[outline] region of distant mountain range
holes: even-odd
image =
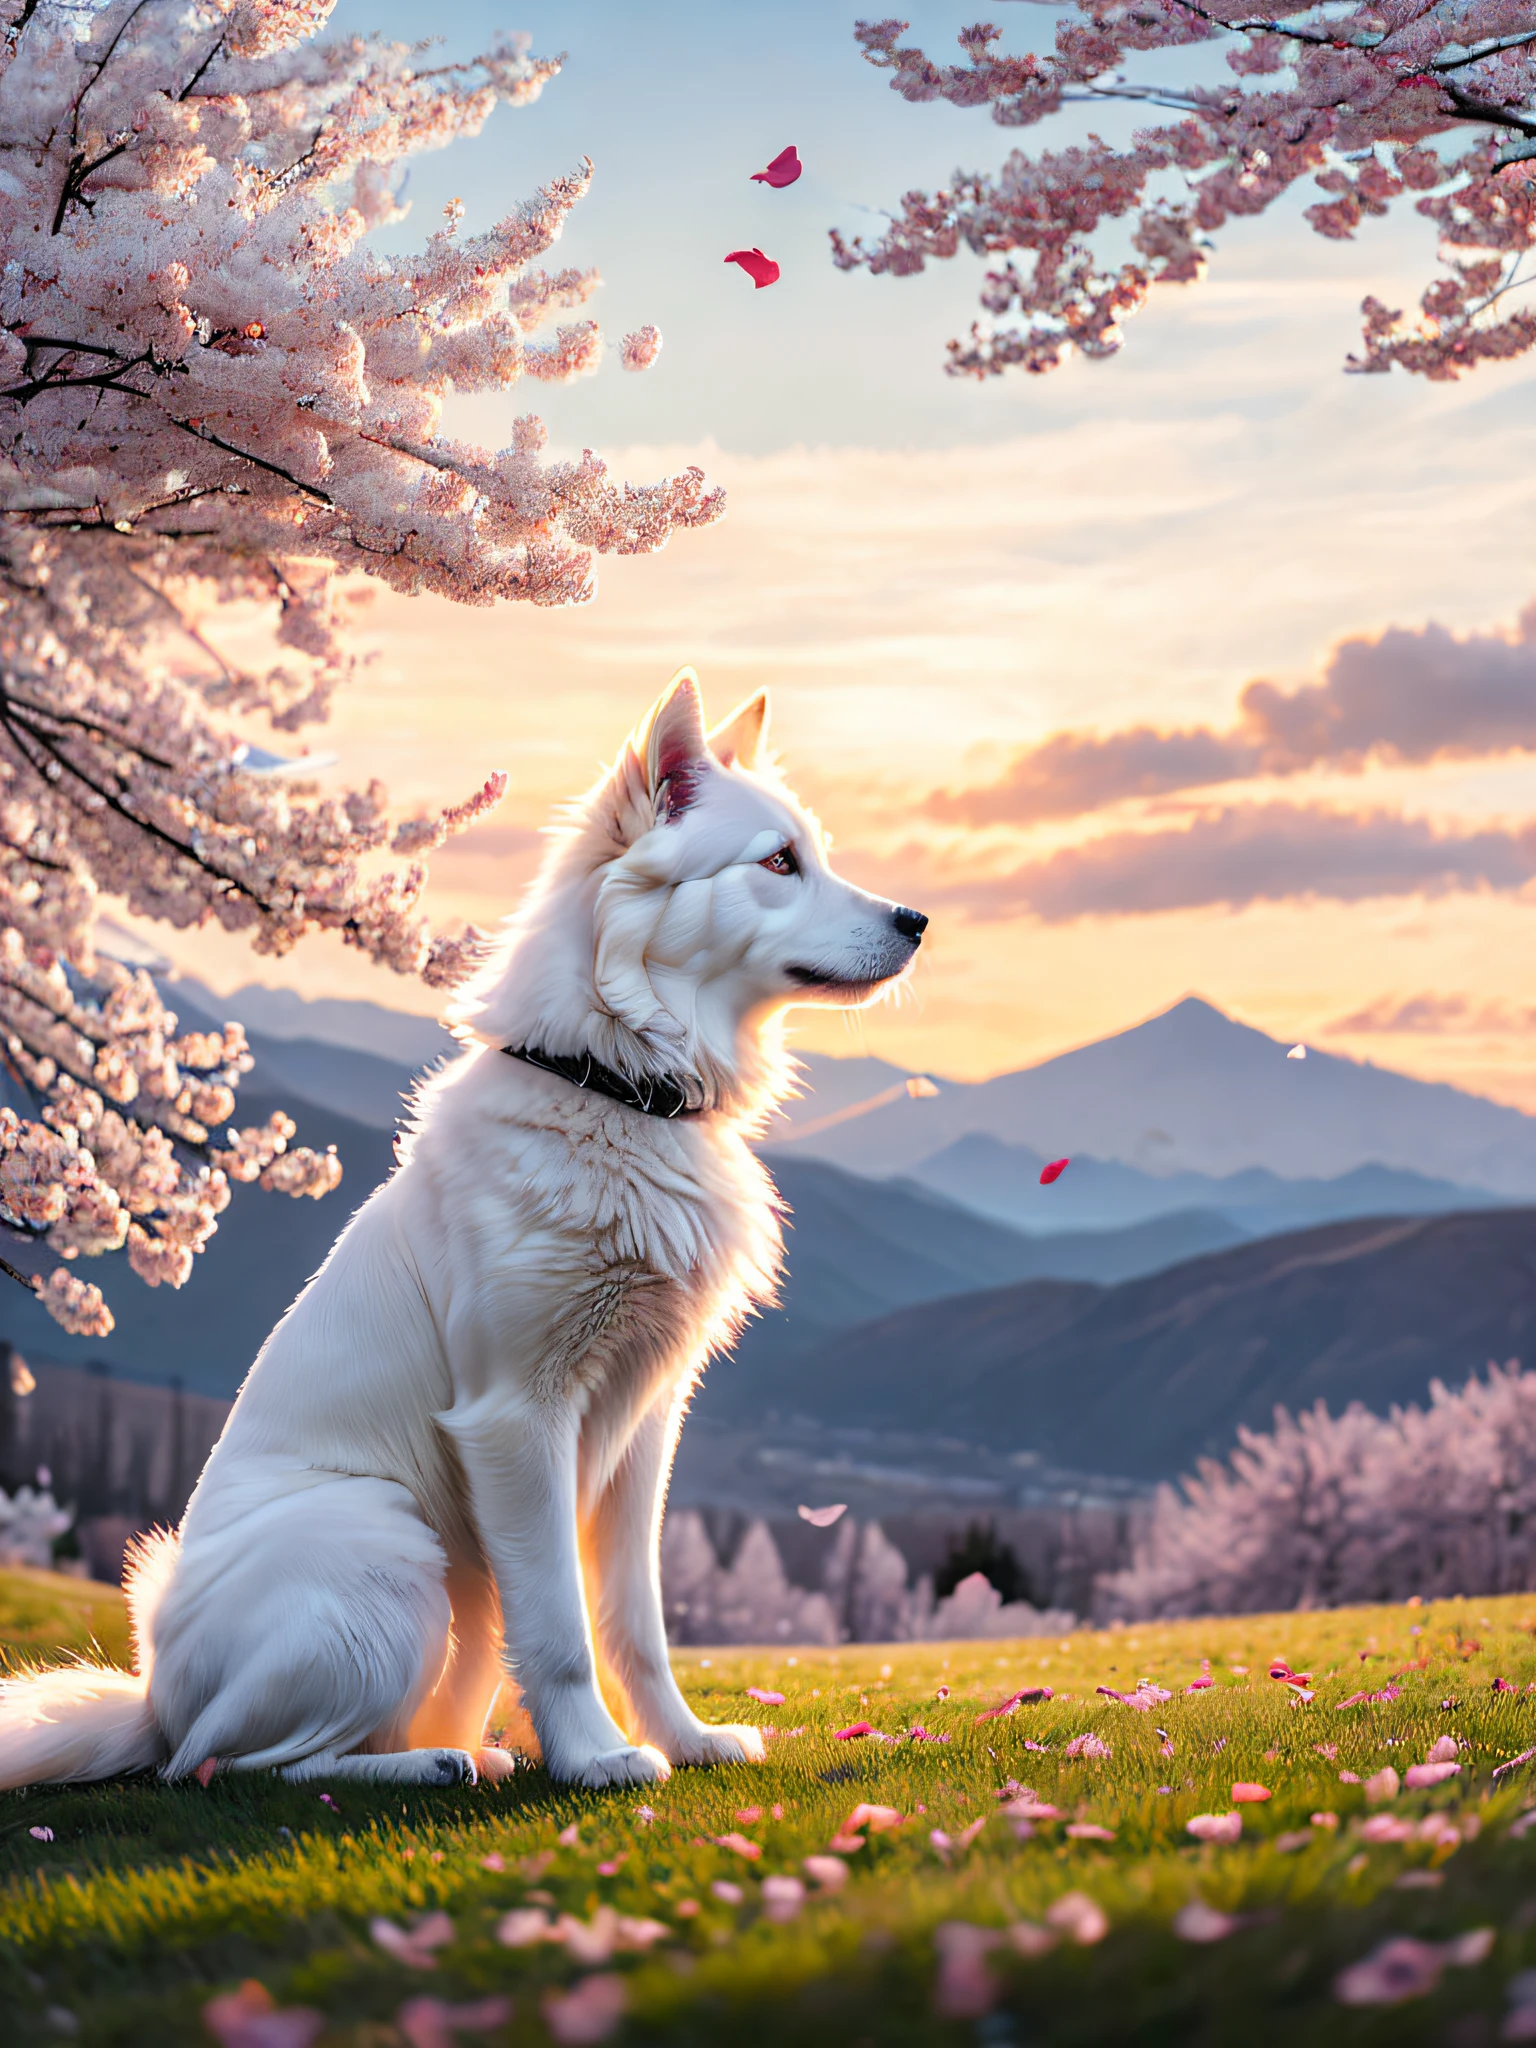
[[[1157,1176],[1117,1162],[1077,1156],[1056,1183],[1040,1185],[1044,1154],[978,1132],[959,1139],[913,1168],[906,1182],[938,1192],[981,1215],[1034,1232],[1119,1229],[1193,1209],[1223,1217],[1232,1229],[1231,1241],[1350,1217],[1441,1213],[1461,1209],[1504,1206],[1513,1199],[1380,1164],[1363,1165],[1331,1179],[1287,1179],[1258,1166],[1220,1178],[1188,1171]],[[776,1157],[799,1160],[792,1150]]]
[[[1536,1199],[1536,1118],[1446,1085],[1429,1083],[1309,1048],[1305,1060],[1287,1060],[1285,1045],[1192,996],[1142,1025],[1040,1064],[973,1085],[937,1080],[937,1093],[912,1098],[902,1091],[880,1108],[836,1121],[832,1115],[903,1081],[903,1071],[878,1061],[808,1061],[814,1091],[795,1103],[768,1143],[880,1178],[913,1172],[959,1139],[976,1133],[1047,1156],[1087,1156],[1159,1177],[1184,1172],[1223,1178],[1258,1166],[1287,1179],[1332,1179],[1375,1164],[1520,1200]]]
[[[1295,1410],[1322,1399],[1336,1412],[1356,1399],[1376,1411],[1426,1396],[1434,1378],[1455,1386],[1489,1362],[1528,1353],[1536,1335],[1536,1209],[1412,1219],[1360,1220],[1271,1237],[1106,1288],[1083,1281],[1039,1280],[915,1306],[856,1328],[732,1384],[732,1417],[801,1415],[838,1428],[874,1422],[883,1430],[961,1438],[999,1451],[1027,1451],[1054,1465],[1143,1479],[1175,1476],[1204,1454],[1227,1452],[1239,1424],[1267,1427],[1276,1403]]]
[[[1519,1347],[1527,1211],[1447,1218],[1445,1237],[1394,1224],[1382,1242],[1403,1247],[1388,1300],[1359,1247],[1382,1233],[1346,1219],[1466,1211],[1507,1201],[1536,1120],[1472,1097],[1319,1055],[1287,1063],[1282,1046],[1193,1000],[1131,1033],[995,1082],[909,1098],[901,1070],[875,1060],[809,1059],[810,1091],[775,1128],[766,1156],[791,1210],[784,1295],[710,1371],[696,1408],[717,1427],[739,1430],[775,1409],[853,1428],[913,1429],[1039,1453],[1056,1466],[1137,1476],[1174,1469],[1192,1446],[1227,1444],[1234,1416],[1264,1422],[1271,1399],[1419,1394],[1435,1370],[1454,1378]],[[185,979],[165,985],[185,1024],[242,1019],[258,1060],[240,1100],[243,1122],[290,1108],[304,1144],[337,1144],[347,1174],[339,1193],[317,1204],[236,1188],[229,1217],[180,1293],[143,1288],[116,1258],[98,1267],[119,1324],[106,1343],[69,1338],[16,1289],[0,1295],[0,1334],[39,1356],[77,1365],[103,1355],[120,1371],[229,1396],[271,1327],[328,1251],[348,1216],[392,1167],[392,1134],[414,1074],[453,1046],[437,1024],[367,1003],[308,1003],[288,992],[248,988],[224,999]],[[1164,1155],[1202,1147],[1219,1116],[1196,1101],[1202,1070],[1213,1100],[1228,1102],[1232,1146],[1315,1164],[1292,1178],[1252,1158],[1177,1164]],[[1269,1283],[1229,1287],[1231,1273],[1265,1273],[1303,1244],[1316,1312],[1280,1314]],[[1137,1159],[1098,1141],[1133,1129],[1144,1107],[1182,1096],[1192,1107],[1181,1132],[1146,1126]],[[1141,1412],[1138,1375],[1170,1359],[1159,1412]],[[1385,1132],[1388,1119],[1399,1163],[1349,1153]],[[1049,1153],[1073,1155],[1068,1173],[1042,1190],[1038,1166]],[[1488,1182],[1459,1184],[1446,1159],[1482,1160]],[[1248,1239],[1307,1222],[1341,1227],[1255,1245]],[[901,1092],[887,1107],[834,1120],[887,1088]],[[1390,1355],[1407,1361],[1398,1379],[1361,1363]],[[1166,1324],[1136,1304],[1166,1299],[1177,1304]],[[1103,1399],[1103,1427],[1073,1425]],[[1337,1357],[1343,1377],[1331,1382],[1319,1361]],[[1463,1246],[1460,1268],[1437,1246]],[[1066,1412],[1051,1420],[1057,1383]]]

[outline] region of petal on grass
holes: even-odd
[[[999,1931],[957,1921],[942,1923],[935,1931],[935,1943],[939,1964],[933,2004],[940,2017],[955,2019],[983,2018],[997,2001],[1001,1987],[985,1961],[988,1955],[1001,1942]]]
[[[455,2036],[464,2033],[489,2033],[505,2025],[512,2016],[512,2001],[504,1996],[492,1996],[468,2003],[450,2004],[430,1996],[422,1996],[407,2002],[396,2012],[395,2023],[412,2048],[454,2048]]]
[[[1239,1840],[1242,1828],[1242,1815],[1234,1811],[1229,1813],[1196,1815],[1186,1822],[1186,1831],[1198,1840],[1230,1844]]]
[[[1258,1783],[1240,1781],[1233,1784],[1231,1788],[1231,1797],[1234,1804],[1247,1803],[1261,1803],[1270,1799],[1272,1795],[1268,1787]]]
[[[834,1892],[842,1890],[847,1885],[849,1874],[847,1866],[838,1856],[814,1854],[803,1858],[801,1867],[812,1880],[825,1890]]]
[[[436,1912],[423,1918],[414,1929],[407,1930],[380,1916],[370,1920],[369,1931],[376,1945],[407,1967],[430,1970],[437,1966],[432,1951],[452,1943],[455,1937],[454,1923],[446,1913]]]
[[[712,1838],[717,1845],[749,1860],[758,1860],[762,1853],[761,1846],[751,1841],[735,1830]]]
[[[760,1704],[777,1705],[785,1703],[785,1695],[781,1692],[758,1687],[747,1687],[747,1696]]]
[[[1221,1912],[1198,1898],[1187,1902],[1175,1916],[1172,1924],[1173,1930],[1180,1939],[1193,1944],[1210,1944],[1225,1939],[1238,1928],[1240,1922],[1237,1917]]]
[[[222,2048],[308,2048],[328,2024],[322,2014],[307,2007],[278,2008],[267,1989],[255,1980],[247,1980],[236,1991],[219,1995],[205,2004],[201,2013],[205,2024]]]
[[[627,2002],[623,1979],[610,1973],[584,1977],[569,1993],[547,1992],[541,2006],[551,2036],[563,2048],[579,2048],[608,2039],[618,2028]]]
[[[1102,1908],[1085,1893],[1075,1889],[1057,1899],[1047,1911],[1045,1917],[1047,1923],[1078,1945],[1095,1945],[1109,1933],[1109,1921]]]
[[[871,1735],[875,1732],[872,1724],[865,1721],[855,1723],[834,1732],[834,1739],[842,1741],[858,1739]]]
[[[765,1877],[761,1887],[764,1906],[764,1917],[772,1922],[783,1923],[794,1919],[803,1907],[806,1896],[805,1885],[794,1876],[780,1874]]]
[[[1461,1773],[1461,1763],[1448,1761],[1428,1763],[1411,1766],[1406,1773],[1404,1782],[1409,1789],[1414,1790],[1428,1788]]]
[[[1351,2006],[1383,2006],[1401,2003],[1431,1993],[1438,1983],[1444,1967],[1444,1957],[1437,1946],[1403,1936],[1382,1941],[1367,1957],[1342,1971],[1334,1981],[1334,1995],[1339,2002]]]

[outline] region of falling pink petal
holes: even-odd
[[[1259,1803],[1269,1800],[1272,1795],[1270,1789],[1258,1783],[1240,1781],[1231,1786],[1231,1796],[1234,1804],[1247,1803]]]
[[[223,2048],[307,2048],[327,2026],[323,2015],[306,2007],[278,2008],[261,1983],[249,1979],[233,1992],[222,1994],[207,2002],[202,2011],[203,2022]]]
[[[835,1732],[834,1739],[842,1741],[867,1737],[875,1732],[872,1725],[866,1721],[857,1722]]]
[[[454,2048],[454,2036],[464,2033],[489,2033],[505,2025],[512,2015],[512,2001],[506,1997],[494,1996],[468,2003],[449,2004],[428,1995],[407,2002],[396,2012],[395,2023],[412,2048]]]
[[[752,1842],[738,1832],[733,1831],[712,1838],[717,1845],[750,1860],[757,1860],[762,1854],[761,1846]]]
[[[752,278],[756,289],[762,289],[775,283],[780,277],[780,265],[756,247],[730,252],[723,260],[727,263],[736,263]]]
[[[320,1802],[326,1805],[332,1810],[339,1813],[340,1809],[337,1803],[331,1795],[327,1793],[320,1793],[319,1798]]]
[[[747,1696],[761,1704],[776,1705],[785,1703],[785,1695],[780,1692],[758,1687],[747,1687]]]
[[[802,174],[803,166],[794,145],[789,145],[774,158],[764,170],[751,174],[752,182],[763,182],[775,189],[781,189],[798,180]]]
[[[1039,1184],[1045,1186],[1053,1184],[1062,1174],[1070,1163],[1069,1156],[1047,1163],[1041,1170],[1039,1177]]]
[[[564,2048],[579,2048],[608,2039],[616,2030],[625,2011],[626,1991],[622,1978],[604,1973],[583,1978],[570,1993],[547,1992],[542,2004],[543,2015],[553,2039]]]
[[[50,1827],[34,1825],[29,1828],[29,1834],[31,1838],[44,1843],[51,1843],[55,1840],[54,1832]]]
[[[824,1507],[814,1508],[802,1504],[797,1509],[798,1516],[812,1526],[819,1528],[831,1527],[846,1511],[846,1504],[832,1504]]]

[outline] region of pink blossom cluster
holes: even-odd
[[[251,712],[284,732],[321,718],[349,669],[343,630],[357,572],[466,601],[578,602],[591,595],[596,554],[647,552],[722,509],[698,470],[637,485],[615,483],[597,456],[545,463],[543,425],[527,414],[498,452],[441,433],[448,396],[584,375],[601,352],[596,326],[578,318],[539,339],[547,318],[582,306],[596,275],[544,263],[591,174],[585,163],[472,236],[457,201],[418,254],[383,257],[368,232],[398,219],[402,160],[477,132],[497,104],[527,105],[559,68],[507,40],[470,64],[427,64],[421,51],[362,37],[315,44],[332,0],[0,0],[0,120],[8,145],[0,198],[0,1052],[15,1105],[0,1128],[0,1225],[64,1262],[45,1275],[5,1263],[69,1330],[103,1336],[113,1325],[102,1296],[70,1263],[119,1249],[148,1284],[181,1285],[240,1179],[297,1196],[334,1187],[340,1162],[293,1145],[289,1120],[231,1131],[238,1080],[251,1064],[237,1027],[179,1038],[150,981],[100,956],[93,935],[103,896],[184,930],[215,921],[273,955],[324,929],[391,969],[450,986],[473,960],[479,934],[433,934],[422,908],[426,855],[501,800],[503,776],[434,818],[393,822],[380,784],[324,795],[291,764],[249,749],[224,721]],[[209,618],[233,602],[272,620],[276,655],[255,669],[221,650]],[[661,338],[646,327],[625,344],[630,368],[654,360]]]
[[[1148,1534],[1132,1567],[1101,1582],[1106,1613],[1130,1617],[1271,1611],[1407,1598],[1521,1590],[1536,1581],[1536,1377],[1512,1361],[1452,1392],[1435,1382],[1428,1407],[1407,1406],[1380,1418],[1356,1402],[1336,1418],[1321,1403],[1294,1418],[1281,1408],[1271,1432],[1239,1430],[1240,1445],[1227,1463],[1204,1460],[1197,1476],[1161,1490]],[[1393,1698],[1390,1688],[1356,1695],[1343,1706]]]
[[[1231,218],[1259,214],[1305,178],[1324,195],[1305,214],[1315,232],[1338,239],[1406,197],[1437,226],[1447,273],[1425,292],[1417,319],[1367,298],[1363,352],[1348,367],[1376,373],[1397,365],[1436,379],[1454,378],[1484,358],[1518,355],[1536,344],[1536,315],[1508,302],[1536,233],[1536,32],[1526,0],[1291,0],[1269,11],[1212,0],[1073,0],[1059,15],[1050,53],[1003,54],[1000,29],[983,22],[959,34],[965,62],[943,66],[900,40],[909,24],[890,18],[856,25],[863,52],[906,100],[986,109],[1001,127],[1027,127],[1070,106],[1129,100],[1172,117],[1136,132],[1124,147],[1098,139],[1034,155],[1015,149],[996,174],[958,173],[946,190],[910,193],[877,241],[831,236],[837,266],[907,276],[962,249],[1004,262],[988,272],[980,299],[987,318],[949,346],[949,372],[983,379],[1015,366],[1043,373],[1073,349],[1100,358],[1120,346],[1122,319],[1142,306],[1153,284],[1191,282],[1203,272],[1215,232]],[[1135,59],[1198,44],[1191,84],[1172,84],[1163,65],[1135,77]]]

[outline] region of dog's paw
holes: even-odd
[[[422,1782],[436,1786],[476,1785],[478,1781],[476,1762],[467,1751],[449,1748],[422,1751],[423,1763]]]
[[[593,1789],[614,1786],[654,1784],[664,1781],[671,1776],[671,1764],[659,1749],[646,1745],[624,1747],[601,1753],[566,1770],[558,1770],[553,1774],[562,1781],[579,1783]]]
[[[505,1748],[485,1747],[477,1751],[475,1761],[480,1779],[488,1782],[499,1783],[513,1776],[521,1766],[519,1757]]]
[[[698,1725],[666,1745],[673,1764],[700,1767],[748,1762],[761,1763],[765,1756],[765,1743],[760,1729],[752,1724]]]

